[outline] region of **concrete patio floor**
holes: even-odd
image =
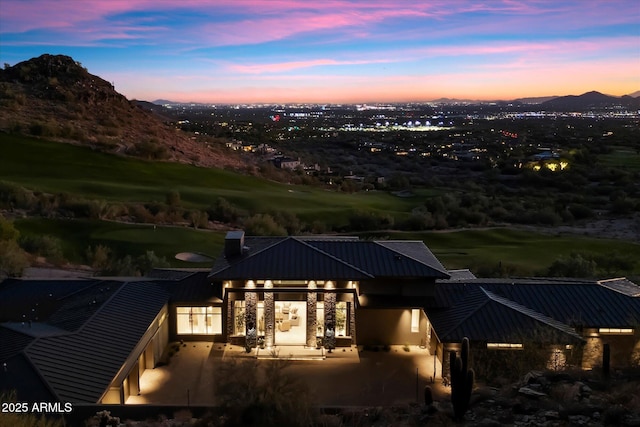
[[[358,351],[357,347],[335,349],[332,353],[324,352],[324,359],[317,358],[320,351],[284,346],[277,349],[279,358],[293,358],[285,372],[298,378],[309,386],[314,401],[320,406],[386,406],[422,402],[424,385],[431,385],[436,398],[448,392],[443,386],[439,374],[433,384],[429,381],[434,375],[434,357],[425,350],[411,345],[409,353],[400,346],[391,346],[390,351]],[[171,359],[170,364],[146,370],[140,380],[141,395],[128,397],[127,404],[191,405],[215,405],[215,372],[218,365],[228,358],[256,358],[255,350],[248,355],[242,347],[220,343],[202,342],[187,342]],[[440,363],[436,360],[436,372],[440,372]],[[257,363],[269,363],[260,359]]]

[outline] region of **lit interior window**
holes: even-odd
[[[176,318],[177,334],[200,335],[213,335],[222,333],[222,308],[210,306],[206,307],[199,306],[195,307],[176,307]]]
[[[487,343],[487,349],[522,349],[524,344],[520,343]]]
[[[411,312],[411,331],[412,333],[416,333],[420,331],[420,325],[419,327],[420,319],[420,310],[418,309],[412,309]]]
[[[611,334],[628,335],[632,335],[635,331],[631,328],[599,328],[599,333],[602,334]]]

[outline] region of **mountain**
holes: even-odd
[[[0,70],[0,132],[18,133],[58,141],[86,145],[98,150],[156,160],[166,160],[205,166],[240,168],[244,166],[243,162],[226,148],[223,141],[197,140],[194,135],[182,132],[160,115],[160,111],[145,109],[136,101],[130,101],[115,90],[113,84],[92,74],[78,62],[69,56],[45,54]]]
[[[635,98],[640,97],[640,90],[627,95],[627,96]]]
[[[162,99],[158,99],[150,102],[153,104],[160,105],[175,104],[179,104],[178,102]]]
[[[566,111],[583,111],[595,109],[605,109],[622,107],[635,109],[640,107],[640,98],[635,98],[628,96],[618,97],[606,95],[596,91],[591,91],[578,96],[572,95],[559,97],[545,102],[541,103],[541,107],[547,110]]]
[[[544,97],[535,97],[519,98],[512,101],[513,103],[530,104],[539,104],[558,98],[558,96],[546,96]]]

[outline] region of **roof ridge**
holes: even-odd
[[[388,250],[417,262],[424,266],[440,272],[443,272],[448,275],[446,268],[439,262],[433,253],[424,242],[419,240],[409,241],[393,240],[395,241],[375,241],[374,239],[373,243],[377,244],[383,247]],[[398,243],[412,242],[415,243],[422,243],[426,250],[428,250],[440,264],[444,270],[439,270],[428,264],[414,257],[398,251],[392,248],[388,247],[383,244],[387,242]]]
[[[136,282],[126,281],[121,283],[117,290],[114,291],[87,319],[83,322],[82,326],[72,333],[77,334],[82,333],[83,331],[91,321],[93,319],[101,312],[103,311],[110,301],[114,299],[116,295],[120,293],[127,284]]]
[[[442,336],[446,336],[458,327],[474,314],[481,308],[488,303],[488,300],[484,300],[483,302],[477,305],[477,307],[471,311],[458,322],[448,330],[444,333],[443,332]],[[454,306],[454,308],[460,305],[459,303],[458,305]]]
[[[292,237],[292,239],[310,248],[343,264],[371,278],[375,278],[372,274],[357,267],[335,256],[320,249],[315,247],[309,243],[297,238]]]
[[[257,255],[282,243],[292,238],[292,236],[288,236],[284,237],[281,236],[281,238],[275,242],[262,248],[254,253],[253,253],[246,257],[239,260],[238,263],[246,260],[247,259]],[[215,271],[211,270],[207,275],[210,276],[217,274],[229,268],[236,263],[231,264],[227,258],[227,265],[224,266]],[[267,236],[255,236],[258,237],[269,237]]]
[[[520,313],[533,318],[553,328],[561,331],[561,332],[569,334],[582,340],[582,338],[568,325],[553,318],[528,307],[518,303],[505,297],[503,297],[485,289],[481,286],[478,288],[490,299],[498,303],[518,311]]]

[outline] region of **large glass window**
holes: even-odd
[[[246,332],[245,327],[245,299],[239,300],[234,301],[233,309],[234,335],[245,335]]]
[[[222,308],[210,306],[196,306],[194,307],[177,307],[176,312],[177,334],[181,335],[188,334],[207,335],[222,334]]]
[[[336,318],[335,332],[336,336],[348,336],[349,320],[349,315],[347,302],[343,301],[336,302],[336,309],[335,320]],[[324,333],[324,326],[325,322],[324,317],[325,310],[324,309],[324,302],[317,302],[317,313],[316,317],[317,327],[317,335],[321,337]]]
[[[347,302],[341,301],[336,303],[336,336],[347,336],[348,324],[348,319]]]
[[[411,312],[411,333],[415,333],[420,331],[420,309],[412,309]]]

